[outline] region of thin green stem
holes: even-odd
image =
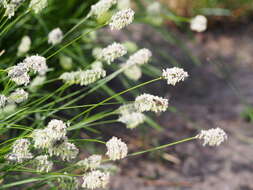
[[[127,156],[128,157],[134,156],[150,152],[159,150],[172,146],[186,142],[191,141],[196,139],[196,136],[192,137],[191,137],[181,140],[171,143],[163,145],[156,147],[141,151],[132,153]]]
[[[88,34],[93,31],[98,29],[101,28],[107,24],[103,24],[103,25],[98,26],[91,30],[82,34],[76,38],[65,45],[59,49],[49,56],[46,58],[49,59],[51,58],[60,52],[64,49],[80,39],[84,36]]]
[[[154,79],[140,84],[133,87],[125,90],[114,95],[102,101],[90,108],[82,112],[70,120],[70,122],[74,121],[75,120],[80,117],[80,116],[85,114],[91,111],[97,107],[104,104],[104,103],[109,101],[110,100],[115,98],[116,97],[126,93],[133,90],[138,88],[144,86],[153,82],[155,82],[162,79],[162,77],[161,77]]]

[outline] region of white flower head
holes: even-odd
[[[190,22],[190,26],[191,30],[199,32],[204,32],[207,28],[207,18],[205,16],[201,15],[197,15],[197,16],[193,18]]]
[[[118,138],[117,137],[113,137],[107,142],[106,143],[107,150],[106,155],[108,155],[109,159],[112,160],[117,160],[125,158],[127,156],[128,150],[127,145]]]
[[[24,61],[25,64],[27,64],[27,68],[28,67],[36,73],[38,72],[41,75],[45,75],[48,70],[48,67],[46,63],[46,58],[43,57],[38,55],[32,55],[34,56],[27,57]]]
[[[148,111],[152,111],[157,113],[158,112],[163,112],[167,110],[168,106],[168,99],[165,99],[161,97],[156,96],[149,94],[145,94],[145,93],[141,95],[137,97],[136,96],[135,103],[135,108],[140,112]]]
[[[73,144],[66,141],[65,141],[59,145],[55,145],[52,147],[48,149],[48,152],[50,156],[54,156],[52,155],[58,156],[64,161],[69,161],[77,157],[77,156],[79,152],[78,148]]]
[[[37,129],[33,131],[32,136],[34,143],[34,147],[39,149],[43,149],[52,147],[54,142],[50,136],[50,133],[45,129]]]
[[[26,139],[20,139],[15,141],[12,147],[12,152],[10,153],[6,156],[7,160],[16,162],[21,163],[26,160],[31,159],[33,157],[31,153],[30,152],[29,148],[31,143]]]
[[[15,15],[15,11],[17,6],[14,4],[10,4],[12,3],[8,4],[7,4],[5,8],[6,9],[5,12],[4,16],[7,16],[8,18],[9,19]]]
[[[99,17],[108,11],[113,5],[117,3],[117,0],[101,0],[99,1],[95,4],[91,6],[91,9],[90,14],[95,16]]]
[[[31,0],[30,5],[29,3],[29,8],[31,9],[37,14],[43,10],[48,4],[48,0]]]
[[[188,73],[181,68],[175,67],[171,68],[168,68],[163,70],[162,77],[167,80],[167,83],[172,85],[175,86],[177,82],[183,81],[189,76]]]
[[[28,99],[28,95],[30,95],[23,89],[17,89],[13,92],[12,92],[8,98],[8,101],[12,103],[20,103]]]
[[[36,167],[36,171],[41,172],[48,172],[52,170],[53,166],[53,162],[48,160],[48,156],[46,155],[39,155],[41,156],[37,156],[34,160],[34,166]]]
[[[63,121],[55,119],[54,119],[50,121],[47,126],[46,129],[51,138],[55,141],[60,140],[66,137],[67,129],[67,127]]]
[[[130,56],[126,63],[126,65],[142,65],[147,63],[151,57],[152,55],[151,51],[145,48],[138,50],[137,52]]]
[[[54,45],[61,43],[61,42],[63,38],[63,33],[60,28],[56,28],[52,30],[48,35],[48,43]]]
[[[101,163],[102,159],[102,156],[100,155],[91,155],[91,156],[85,159],[78,162],[77,163],[78,166],[83,167],[84,167],[85,171],[86,170],[88,169],[93,170],[99,167]]]
[[[140,67],[137,65],[132,65],[128,67],[124,70],[124,74],[130,79],[136,81],[140,79],[142,75],[142,71]],[[123,64],[122,67],[126,66],[127,65]]]
[[[106,76],[106,71],[102,69],[98,68],[89,70],[82,71],[70,72],[66,72],[61,75],[60,78],[62,80],[66,83],[71,84],[79,84],[82,86],[91,84]]]
[[[24,73],[24,74],[14,78],[11,78],[11,80],[15,82],[17,85],[25,85],[25,86],[29,84],[30,80],[30,75],[29,77],[28,73]]]
[[[109,182],[110,178],[110,174],[107,172],[102,172],[98,170],[96,170],[88,173],[83,176],[83,182],[82,186],[83,188],[92,189],[101,188],[105,188]]]
[[[138,125],[142,124],[145,120],[145,115],[141,113],[137,112],[133,112],[133,113],[122,115],[119,117],[118,121],[119,121],[126,124],[126,127],[130,129],[136,128]]]
[[[203,144],[203,146],[207,145],[212,146],[218,146],[224,141],[228,139],[227,135],[223,129],[219,128],[212,128],[214,129],[205,130],[201,130],[201,132],[195,137],[204,141]]]
[[[0,108],[6,107],[5,106],[7,101],[7,97],[6,96],[1,94],[0,97]]]
[[[22,55],[26,53],[30,50],[31,44],[31,40],[29,36],[23,36],[23,38],[22,38],[19,46],[18,47],[18,56]]]
[[[111,64],[111,62],[112,62],[116,59],[120,57],[121,57],[127,53],[127,51],[125,47],[121,44],[117,43],[114,42],[114,43],[110,45],[103,49],[102,48],[101,55],[101,60],[105,61],[109,64]]]
[[[10,77],[12,81],[13,81],[18,85],[26,85],[30,82],[30,78],[27,72],[29,71],[29,67],[25,64],[24,63],[20,63],[8,69],[8,77]]]
[[[128,25],[133,22],[135,12],[130,8],[126,9],[124,9],[119,11],[114,15],[113,15],[109,24],[111,30],[120,30]]]

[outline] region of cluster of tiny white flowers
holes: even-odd
[[[0,108],[6,107],[5,106],[7,101],[7,97],[6,96],[1,94],[0,97]]]
[[[137,96],[135,100],[135,105],[136,109],[140,112],[148,111],[152,111],[157,113],[158,112],[163,112],[167,110],[168,106],[168,99],[165,99],[161,97],[156,96],[149,94],[145,94],[144,92],[144,94]]]
[[[50,156],[54,156],[52,155],[58,156],[63,160],[69,161],[77,157],[77,156],[79,152],[78,148],[73,144],[66,141],[65,141],[59,145],[57,145],[57,144],[48,149],[48,152]]]
[[[50,156],[54,156],[52,155],[59,156],[62,160],[66,160],[68,161],[72,159],[76,158],[77,155],[79,151],[75,145],[71,143],[68,142],[68,139],[66,135],[67,131],[67,127],[63,121],[59,120],[53,119],[48,124],[46,128],[42,129],[38,129],[33,131],[32,135],[34,142],[34,147],[37,148],[43,149],[47,149],[48,152]]]
[[[126,48],[121,44],[119,43],[115,43],[114,41],[114,43],[110,45],[103,49],[102,48],[101,55],[101,60],[102,60],[108,63],[109,64],[110,64],[116,59],[126,54],[127,52]]]
[[[16,162],[21,163],[26,160],[30,159],[34,156],[30,153],[29,146],[32,144],[26,139],[20,139],[15,141],[12,147],[12,151],[6,156],[7,160]]]
[[[23,62],[16,65],[8,69],[8,77],[10,77],[12,81],[13,81],[18,85],[25,85],[29,84],[30,80],[30,76],[28,74],[29,71],[32,71],[36,73],[38,72],[41,75],[45,75],[48,70],[47,63],[46,65],[46,60],[44,57],[36,55],[32,55],[34,56],[27,57]]]
[[[37,156],[34,160],[34,165],[36,169],[36,171],[41,172],[48,172],[52,170],[53,166],[53,162],[48,160],[48,155],[39,155],[41,156]]]
[[[89,170],[93,170],[99,167],[101,163],[102,159],[102,156],[100,155],[93,155],[83,160],[79,160],[81,161],[77,162],[77,166],[83,167],[86,170],[91,169]]]
[[[24,0],[10,0],[8,3],[7,0],[2,0],[1,3],[2,3],[4,8],[6,9],[5,12],[4,16],[8,16],[9,19],[15,15],[15,11],[18,7]]]
[[[13,92],[12,92],[8,98],[8,101],[11,103],[20,103],[28,99],[28,95],[30,95],[23,89],[17,89]]]
[[[55,141],[62,139],[65,137],[66,137],[67,129],[67,127],[63,121],[55,119],[52,120],[48,123],[48,124],[46,128],[47,132],[49,133],[51,138],[52,138],[54,142]]]
[[[48,68],[46,62],[46,58],[43,57],[38,55],[32,55],[34,56],[27,57],[24,61],[25,65],[26,63],[28,67],[29,68],[36,73],[38,72],[40,76],[41,75],[45,75],[45,74],[48,70]]]
[[[31,40],[29,36],[23,36],[21,40],[20,45],[18,47],[18,51],[17,55],[19,56],[23,55],[29,51],[31,46]]]
[[[18,85],[24,85],[22,84],[26,85],[30,82],[30,78],[27,72],[28,72],[29,68],[24,64],[22,63],[21,63],[17,64],[17,65],[10,68],[9,67],[8,73],[8,77],[10,77],[12,81],[13,81]]]
[[[111,175],[107,172],[102,172],[98,170],[95,170],[88,173],[83,176],[83,182],[82,187],[85,188],[92,189],[101,188],[105,188],[109,182],[110,176]]]
[[[108,11],[113,5],[117,3],[117,0],[101,0],[95,4],[91,6],[91,10],[90,15],[93,15],[99,17]]]
[[[120,30],[131,23],[132,23],[132,20],[133,22],[135,12],[130,8],[126,8],[128,9],[124,9],[119,11],[114,15],[112,17],[109,24],[111,30]]]
[[[63,38],[63,33],[60,28],[56,28],[52,30],[48,35],[48,43],[54,45],[61,43],[61,42]]]
[[[117,137],[113,137],[108,141],[106,143],[107,150],[106,154],[109,158],[111,160],[117,160],[125,158],[127,156],[128,150],[127,145],[118,138]]]
[[[37,148],[43,149],[48,148],[50,148],[53,144],[52,140],[50,136],[50,135],[46,129],[37,129],[33,131],[32,136],[32,137],[34,141],[34,147]]]
[[[190,25],[191,30],[199,32],[204,32],[207,28],[207,18],[205,16],[201,15],[199,15],[195,16],[192,20],[191,18]]]
[[[147,63],[152,55],[151,51],[145,48],[138,50],[137,52],[130,56],[126,63],[126,65],[142,65]]]
[[[175,86],[177,82],[183,81],[189,76],[188,73],[181,68],[175,67],[171,68],[168,68],[163,70],[162,77],[167,80],[167,83],[171,85]]]
[[[34,146],[37,148],[51,148],[54,144],[57,141],[67,138],[66,136],[67,130],[66,132],[67,127],[64,123],[63,121],[54,119],[48,123],[47,128],[34,130],[32,135],[33,137],[34,142]]]
[[[102,69],[98,68],[94,69],[82,71],[68,72],[63,73],[59,78],[62,80],[66,83],[71,84],[80,84],[81,86],[86,85],[92,84],[93,83],[102,78],[106,76],[106,71]]]
[[[30,5],[29,3],[29,8],[33,10],[36,14],[42,11],[48,4],[48,0],[31,0]]]
[[[203,139],[204,143],[203,141],[203,146],[207,145],[212,146],[218,146],[224,141],[228,139],[227,135],[223,129],[219,128],[212,128],[214,129],[205,130],[201,130],[201,131],[196,137],[196,138],[201,139]]]
[[[119,121],[126,124],[126,127],[131,129],[135,128],[139,125],[145,121],[145,115],[141,113],[137,112],[133,112],[128,114],[123,115],[120,117],[119,117],[118,121]]]

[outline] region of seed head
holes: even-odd
[[[56,28],[52,30],[48,35],[48,43],[54,45],[61,43],[61,42],[63,38],[63,33],[60,28]]]
[[[102,172],[98,170],[96,170],[88,173],[83,176],[83,182],[82,186],[83,188],[92,189],[101,188],[105,188],[109,182],[110,178],[110,176],[108,172]]]
[[[223,129],[219,128],[214,128],[216,129],[212,128],[214,129],[205,130],[201,130],[201,131],[196,137],[196,138],[201,139],[203,139],[204,143],[203,141],[203,146],[207,145],[212,146],[218,146],[224,141],[228,139],[227,135]]]
[[[175,84],[181,81],[184,81],[186,77],[187,78],[189,76],[187,72],[182,69],[177,67],[172,67],[174,68],[168,68],[164,70],[163,71],[162,75],[164,79],[166,79],[168,84],[170,84],[174,86],[177,85]]]
[[[152,111],[157,113],[158,112],[163,112],[167,110],[168,106],[168,99],[166,99],[156,96],[149,94],[143,94],[137,97],[136,96],[135,103],[135,108],[140,112],[148,111]]]
[[[113,15],[109,24],[111,30],[120,30],[125,27],[131,23],[132,23],[132,22],[134,18],[134,14],[135,14],[133,10],[130,8],[126,8],[128,9],[124,9],[119,11],[114,15]]]
[[[29,8],[31,9],[37,14],[43,10],[48,4],[47,0],[31,0],[30,5],[29,3]]]
[[[147,63],[151,57],[152,55],[151,51],[145,48],[141,49],[129,57],[129,58],[126,63],[126,65],[142,65]]]
[[[48,172],[52,170],[53,166],[53,162],[48,160],[48,156],[46,155],[39,155],[41,156],[37,156],[34,160],[34,165],[36,169],[36,171],[41,172]]]
[[[28,99],[28,95],[30,95],[23,89],[16,89],[13,93],[12,92],[8,98],[8,101],[11,103],[20,103]]]
[[[198,32],[204,32],[207,28],[207,18],[205,16],[201,15],[197,15],[197,16],[193,18],[190,22],[190,26],[191,30]]]
[[[127,156],[128,150],[127,145],[118,138],[117,137],[113,137],[106,143],[107,151],[106,155],[108,155],[109,159],[112,160],[117,160],[122,159]]]
[[[127,52],[126,48],[122,45],[118,43],[115,43],[114,41],[114,43],[103,49],[102,48],[101,55],[101,60],[102,60],[108,63],[109,64],[110,64],[116,59],[120,57],[121,57],[127,53]]]
[[[18,56],[22,55],[26,53],[30,50],[31,44],[31,40],[29,36],[23,36],[23,38],[22,38],[19,46],[18,47]]]
[[[32,55],[34,56],[27,57],[24,61],[24,62],[27,66],[30,69],[36,73],[38,72],[41,75],[45,75],[48,70],[47,64],[46,63],[46,59],[44,57],[36,55]]]
[[[117,3],[117,0],[101,0],[99,1],[95,4],[91,6],[91,9],[90,14],[95,16],[99,17],[107,12],[113,5]]]

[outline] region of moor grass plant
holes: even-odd
[[[140,125],[145,124],[157,126],[150,117],[149,112],[159,113],[164,112],[169,108],[169,99],[146,93],[136,95],[135,99],[127,100],[123,95],[145,86],[165,79],[167,85],[174,86],[188,78],[190,74],[180,67],[162,68],[149,67],[159,76],[150,75],[153,79],[142,82],[138,79],[142,76],[142,69],[147,67],[152,56],[152,52],[144,47],[138,49],[132,42],[122,43],[112,41],[110,44],[99,44],[96,38],[97,31],[103,28],[120,31],[132,23],[137,14],[131,7],[130,1],[124,0],[89,0],[85,1],[77,0],[68,1],[56,0],[1,0],[0,15],[0,74],[1,82],[0,105],[0,189],[62,189],[66,190],[106,188],[110,180],[110,176],[115,173],[117,161],[145,153],[154,151],[185,142],[199,139],[204,141],[203,145],[217,146],[227,139],[226,133],[220,128],[204,130],[195,136],[149,149],[136,152],[129,152],[128,147],[123,138],[103,134],[106,129],[101,131],[95,127],[99,125],[104,126],[119,122],[124,124],[129,130],[133,130]],[[109,83],[115,80],[119,80],[118,84],[124,83],[118,76],[123,76],[129,80],[134,81],[133,85],[122,85],[116,93]],[[202,18],[191,21],[192,29],[200,32],[206,29],[206,20]],[[153,14],[157,9],[157,5],[147,8]],[[84,149],[87,156],[83,158]]]

